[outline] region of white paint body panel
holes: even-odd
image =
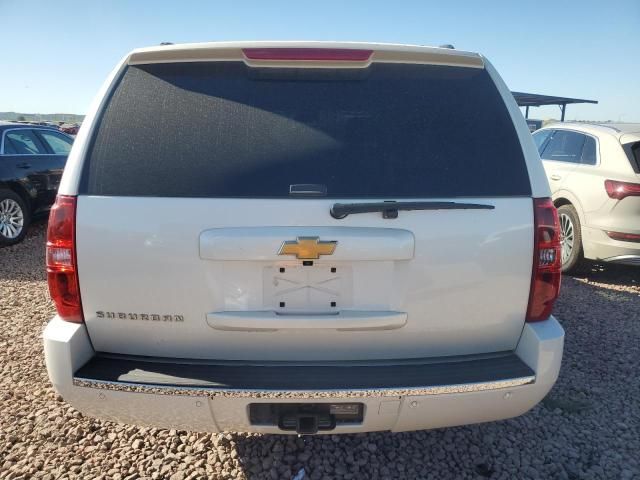
[[[383,219],[381,213],[357,214],[337,221],[328,214],[334,200],[318,199],[251,200],[96,197],[79,196],[77,214],[77,242],[80,285],[86,324],[95,348],[99,351],[140,355],[191,358],[287,360],[332,360],[401,358],[455,355],[513,350],[521,334],[529,293],[533,231],[531,198],[472,199],[468,201],[494,205],[496,210],[407,211],[394,220]],[[349,279],[336,308],[348,317],[350,311],[371,311],[371,320],[382,311],[407,313],[406,325],[390,330],[341,331],[335,328],[317,328],[311,336],[307,327],[279,329],[274,332],[224,331],[210,327],[206,315],[217,312],[260,312],[274,310],[273,299],[265,294],[265,268],[296,267],[302,262],[292,257],[276,255],[282,241],[294,240],[297,232],[339,242],[334,255],[319,258],[311,268],[336,268],[337,273],[347,270]],[[231,248],[238,229],[250,228],[253,234]],[[130,319],[129,314],[159,314],[159,321]],[[358,232],[378,232],[362,242],[363,250],[356,249]],[[184,322],[162,321],[163,315],[181,315]],[[116,318],[98,318],[97,312],[114,312]],[[224,247],[216,254],[216,245]]]
[[[217,432],[226,431],[251,431],[263,433],[288,433],[273,427],[253,426],[249,424],[247,412],[249,403],[264,401],[260,399],[168,395],[106,390],[75,386],[73,382],[73,372],[93,354],[86,330],[83,325],[68,324],[55,317],[44,330],[44,349],[50,379],[55,389],[68,402],[84,414],[108,420],[155,427]],[[352,433],[387,430],[402,431],[445,427],[504,419],[523,414],[539,402],[549,391],[558,377],[563,349],[564,331],[555,318],[551,317],[546,321],[526,325],[516,348],[516,354],[535,371],[535,383],[511,388],[451,394],[392,397],[371,397],[358,399],[366,405],[363,424],[339,427],[328,433]],[[326,402],[337,403],[340,399],[315,399],[313,403]],[[289,398],[267,400],[271,402],[291,402]],[[343,401],[353,401],[352,397]]]

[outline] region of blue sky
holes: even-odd
[[[120,58],[133,48],[158,44],[163,41],[179,42],[238,40],[354,40],[439,45],[448,42],[461,49],[481,52],[491,60],[512,90],[596,99],[600,104],[568,106],[567,119],[640,121],[640,0],[620,0],[615,2],[526,0],[522,1],[347,1],[192,1],[188,0],[152,1],[0,0],[0,32],[2,59],[0,74],[0,111],[84,113],[104,79]],[[560,117],[557,106],[531,110],[532,118]]]

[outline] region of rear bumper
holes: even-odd
[[[360,423],[339,425],[326,433],[350,433],[385,430],[400,431],[426,429],[497,420],[520,415],[536,405],[549,391],[557,379],[562,356],[564,333],[558,322],[552,317],[546,321],[526,325],[516,351],[489,355],[390,362],[362,362],[327,364],[322,366],[277,364],[260,365],[238,362],[211,363],[203,362],[170,362],[160,359],[99,355],[93,351],[84,325],[71,324],[54,317],[44,331],[45,355],[49,376],[55,388],[69,404],[88,415],[119,422],[198,431],[251,431],[267,433],[285,433],[276,426],[250,424],[248,412],[251,403],[329,403],[360,402],[364,407],[364,416]]]
[[[587,227],[583,227],[583,243],[585,258],[613,263],[640,266],[640,243],[615,240],[610,238],[604,230]],[[627,231],[624,229],[615,229],[615,231]]]

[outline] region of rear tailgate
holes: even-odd
[[[424,357],[513,350],[523,326],[530,284],[532,240],[532,211],[530,199],[491,199],[494,211],[400,212],[398,219],[390,223],[379,214],[353,215],[342,221],[332,219],[328,213],[332,202],[325,200],[261,200],[148,199],[80,197],[78,208],[78,260],[85,317],[94,347],[99,351],[190,358],[247,359],[347,359]],[[304,328],[296,327],[297,318],[275,331],[267,330],[278,322],[263,319],[265,331],[232,331],[215,327],[224,320],[211,315],[223,312],[268,312],[308,314]],[[338,243],[335,254],[315,261],[313,266],[301,266],[302,261],[277,255],[281,242],[295,239],[299,233]],[[346,316],[349,311],[368,312],[371,317],[382,312],[400,312],[407,317],[400,322],[388,318],[387,326],[371,327],[364,321],[341,326],[343,320],[331,318],[337,311]],[[253,229],[244,242],[235,243],[234,226]]]
[[[533,208],[525,160],[508,112],[487,72],[480,67],[373,63],[351,68],[264,68],[230,61],[129,66],[106,108],[84,168],[77,210],[77,249],[81,293],[86,323],[96,351],[166,357],[248,360],[335,360],[428,357],[513,350],[522,330],[529,293],[533,246]],[[485,210],[400,211],[395,219],[376,212],[333,218],[329,212],[335,203],[408,200],[455,201],[493,206]],[[295,193],[309,184],[324,196]]]

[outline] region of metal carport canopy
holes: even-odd
[[[512,93],[518,105],[526,107],[525,118],[528,118],[529,107],[533,106],[537,107],[545,105],[559,105],[561,108],[561,121],[564,121],[565,116],[566,104],[587,103],[596,104],[599,102],[595,100],[562,97],[519,92],[512,91]]]

